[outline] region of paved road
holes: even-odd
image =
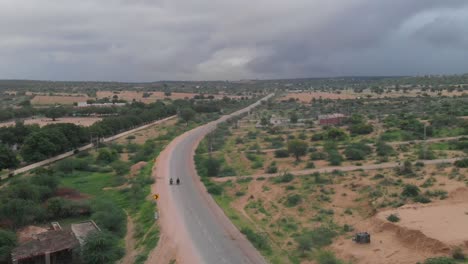
[[[231,117],[246,112],[259,105],[260,101],[249,107],[192,130],[176,138],[159,156],[155,165],[154,173],[157,179],[153,191],[160,194],[158,205],[160,213],[160,224],[162,228],[161,238],[156,250],[151,253],[147,263],[159,263],[164,264],[175,258],[178,263],[236,264],[245,263],[266,263],[263,258],[229,220],[207,192],[197,176],[193,159],[194,151],[200,140],[208,133],[215,129],[217,124],[225,121]],[[170,177],[181,179],[181,186],[169,186],[168,182]]]
[[[387,163],[371,164],[365,164],[361,166],[332,166],[313,169],[300,170],[294,171],[290,171],[291,174],[300,176],[303,175],[309,175],[317,172],[320,173],[330,173],[334,171],[344,171],[342,172],[361,170],[374,170],[394,168],[402,165],[396,162],[385,162]],[[255,175],[235,176],[225,177],[219,178],[215,178],[214,181],[221,182],[225,182],[231,180],[235,180],[241,178],[251,177],[255,179],[261,177],[267,178],[276,177],[280,175],[279,173],[275,174],[259,174]],[[441,159],[429,160],[419,160],[416,162],[421,162],[427,165],[435,164],[452,163],[459,160],[466,158],[467,157],[460,157],[456,158]]]

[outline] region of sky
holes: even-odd
[[[301,78],[306,77],[417,75],[436,74],[460,74],[468,71],[468,0],[255,0],[48,0],[0,0],[0,79],[72,80],[86,81],[219,80]]]

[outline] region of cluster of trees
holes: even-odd
[[[158,102],[146,105],[136,103],[131,106],[125,115],[108,117],[96,123],[89,127],[83,127],[72,124],[53,124],[47,125],[41,128],[36,125],[25,125],[19,122],[13,127],[8,127],[0,128],[0,149],[3,150],[0,156],[0,169],[7,168],[14,168],[20,163],[12,149],[15,146],[20,148],[21,159],[27,162],[33,162],[43,160],[47,158],[76,148],[90,142],[91,137],[96,138],[110,136],[146,123],[172,115],[176,113],[176,106]],[[60,108],[52,108],[51,110],[55,111]]]
[[[369,134],[373,132],[373,127],[371,124],[367,123],[364,117],[364,116],[357,114],[353,114],[349,119],[349,130],[352,135],[362,135]]]

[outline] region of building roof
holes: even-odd
[[[90,220],[79,223],[71,225],[71,229],[81,245],[83,245],[86,238],[89,234],[93,232],[100,231],[100,228],[96,225],[94,221]]]
[[[13,261],[18,260],[44,255],[46,253],[52,253],[74,248],[78,246],[79,244],[78,240],[75,237],[72,232],[68,231],[50,231],[38,234],[37,234],[34,239],[23,244],[15,248],[11,253]]]

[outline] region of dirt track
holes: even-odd
[[[316,172],[321,173],[329,173],[335,171],[340,171],[347,172],[345,171],[368,170],[374,170],[392,168],[398,167],[402,165],[396,162],[388,162],[386,163],[374,164],[370,164],[359,166],[333,166],[321,168],[294,171],[290,171],[291,174],[300,176],[301,175],[309,175]],[[214,181],[220,182],[224,182],[241,178],[250,177],[255,179],[261,177],[267,178],[276,177],[281,174],[260,174],[256,175],[234,176],[218,178],[213,178]],[[421,160],[419,161],[427,165],[432,164],[452,163],[463,158],[451,158],[449,159]]]

